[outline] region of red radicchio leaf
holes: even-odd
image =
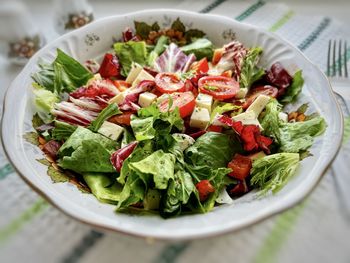
[[[132,29],[130,27],[126,27],[122,33],[123,41],[126,42],[130,41],[134,36]]]
[[[196,139],[206,133],[208,131],[202,130],[199,131],[188,135],[190,136],[194,139]]]
[[[245,180],[241,181],[231,189],[228,190],[230,196],[235,197],[241,196],[246,193],[249,191],[247,190],[249,190]]]
[[[111,155],[110,160],[116,171],[120,172],[123,163],[126,158],[130,156],[136,147],[138,143],[136,140],[135,142],[133,142],[120,149],[119,149]]]
[[[108,78],[121,76],[120,75],[120,66],[118,58],[114,55],[109,53],[106,53],[102,62],[101,66],[99,70],[99,74],[104,78]]]
[[[269,70],[266,76],[266,80],[271,84],[279,88],[280,89],[284,90],[283,92],[285,92],[285,89],[291,84],[292,80],[292,78],[282,65],[278,61],[271,66],[270,72]]]
[[[61,145],[60,143],[54,140],[51,140],[44,144],[43,148],[43,152],[49,156],[53,159],[56,160],[57,158],[57,154]]]

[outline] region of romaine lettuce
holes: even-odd
[[[89,127],[92,131],[97,132],[102,125],[105,120],[112,116],[117,115],[122,113],[119,109],[117,104],[113,103],[111,104],[110,104],[100,112],[96,119],[93,121],[91,123]]]
[[[50,122],[54,119],[53,118],[50,112],[53,108],[55,103],[59,102],[59,99],[55,94],[41,86],[36,83],[33,83],[33,92],[35,97],[34,101],[35,103],[36,109],[40,118],[46,123]]]
[[[300,93],[304,84],[304,80],[302,76],[302,71],[300,70],[294,74],[293,79],[291,84],[287,89],[286,93],[281,100],[281,102],[285,104],[294,102],[297,98],[297,97]]]
[[[250,88],[252,84],[261,78],[262,78],[265,73],[265,71],[257,66],[258,63],[263,50],[261,47],[257,47],[249,50],[245,58],[244,58],[241,70],[240,79],[240,87],[243,88]]]
[[[122,67],[121,74],[122,76],[127,77],[127,76],[130,71],[132,62],[135,62],[143,66],[146,64],[147,58],[147,54],[146,43],[143,41],[130,41],[126,42],[118,42],[114,44],[114,49],[118,57],[120,63]]]
[[[197,60],[199,60],[205,57],[209,60],[211,60],[213,55],[214,49],[212,42],[205,38],[199,38],[201,39],[197,39],[193,42],[192,43],[185,46],[182,46],[181,49],[184,53],[188,55],[192,53],[194,54]]]

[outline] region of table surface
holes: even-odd
[[[12,172],[5,178],[4,171],[11,170],[0,153],[0,199],[4,200],[11,195],[7,205],[0,202],[0,262],[21,262],[25,260],[31,262],[108,262],[117,260],[131,262],[191,262],[199,258],[204,262],[227,262],[228,260],[238,262],[328,262],[336,260],[338,262],[350,262],[350,222],[343,215],[343,209],[338,200],[331,169],[329,170],[313,194],[300,205],[284,213],[244,230],[224,236],[196,241],[175,243],[170,244],[162,242],[149,243],[144,240],[116,234],[98,232],[63,215],[40,198]],[[279,22],[276,32],[296,45],[323,70],[325,70],[325,52],[329,38],[337,38],[349,36],[350,17],[347,12],[350,8],[350,1],[297,0],[295,1],[266,1],[265,9],[258,11],[244,22],[256,24],[272,31],[272,26]],[[96,18],[150,8],[179,8],[199,11],[215,0],[195,1],[143,1],[139,0],[119,1],[96,1],[89,1],[93,7]],[[53,30],[52,11],[52,1],[36,0],[26,0],[35,22],[50,42],[58,36]],[[0,57],[0,101],[2,100],[5,90],[20,71],[21,67],[11,65],[4,57]],[[251,6],[255,1],[226,1],[209,12],[235,17]],[[279,17],[292,11],[295,17],[281,26]],[[327,28],[319,28],[328,16],[332,20]],[[310,35],[316,37],[310,42],[304,42]],[[11,205],[19,206],[16,211],[10,209]],[[344,148],[350,153],[349,142]],[[4,221],[5,214],[12,222]]]

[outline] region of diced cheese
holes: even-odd
[[[131,66],[131,69],[126,79],[126,82],[130,84],[134,83],[133,82],[137,77],[141,71],[142,71],[143,67],[137,63],[133,62]]]
[[[113,140],[118,140],[119,138],[122,134],[124,130],[124,128],[118,125],[111,122],[105,121],[98,130],[98,134],[99,133]]]
[[[235,98],[238,99],[243,99],[246,95],[248,91],[248,89],[246,88],[240,88],[238,92],[236,93]]]
[[[122,103],[125,99],[126,95],[127,97],[127,92],[125,91],[123,92],[121,92],[112,98],[107,102],[110,104],[114,103],[118,104]]]
[[[262,128],[254,112],[252,111],[246,111],[246,112],[239,114],[231,118],[235,121],[241,121],[243,125],[258,125],[261,130]]]
[[[254,101],[247,109],[246,111],[250,111],[254,112],[256,117],[260,116],[259,115],[265,107],[270,100],[271,97],[262,94],[258,96]]]
[[[196,99],[196,104],[199,108],[200,107],[208,109],[209,112],[211,112],[211,109],[213,101],[213,97],[209,95],[205,94],[199,93]]]
[[[154,94],[149,92],[145,92],[145,93],[140,94],[138,102],[139,105],[144,108],[149,106],[156,100],[157,96]]]
[[[204,108],[195,107],[190,119],[190,126],[193,127],[201,129],[205,129],[208,124],[210,120],[210,115],[208,109]]]
[[[173,136],[177,142],[179,142],[180,147],[182,151],[183,151],[193,144],[194,144],[195,140],[190,136],[186,134],[179,133],[175,133],[171,136]]]
[[[130,88],[134,88],[143,80],[153,80],[154,82],[154,77],[151,75],[146,71],[142,69],[138,75],[137,75],[136,79],[132,82],[132,87]]]
[[[285,112],[280,112],[278,115],[279,119],[284,122],[288,122],[288,114],[284,113]]]

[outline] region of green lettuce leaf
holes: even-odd
[[[188,203],[190,197],[193,192],[197,191],[190,174],[184,171],[178,171],[174,176],[174,178],[170,182],[165,195],[164,194],[161,201],[160,214],[165,218],[176,215],[181,213],[182,206]]]
[[[299,154],[295,153],[276,153],[278,154],[268,155],[254,161],[251,172],[251,182],[254,187],[258,187],[261,191],[260,194],[264,195],[271,191],[275,193],[282,189],[283,187],[295,173],[299,165]]]
[[[156,136],[156,131],[153,127],[154,120],[153,117],[144,118],[144,119],[136,117],[137,116],[132,115],[131,120],[131,126],[135,136],[136,140],[140,141],[152,139]]]
[[[147,64],[152,67],[155,61],[158,57],[159,55],[165,51],[166,47],[169,42],[169,38],[163,35],[162,36],[161,35],[157,41],[156,45],[153,50],[154,51],[151,51],[149,55],[147,60]]]
[[[70,92],[86,84],[88,80],[92,78],[93,74],[77,61],[59,49],[57,49],[57,56],[55,60],[52,64],[45,64],[42,60],[39,64],[40,70],[32,75],[33,80],[41,86],[50,91],[58,95],[64,92]]]
[[[122,68],[121,72],[122,76],[127,77],[127,76],[130,71],[132,62],[135,62],[143,66],[146,64],[147,60],[147,54],[146,43],[143,41],[139,41],[137,42],[133,41],[130,41],[126,42],[118,42],[114,44],[114,49],[117,55]]]
[[[226,112],[234,110],[238,110],[242,108],[241,106],[238,106],[231,103],[227,103],[223,102],[215,101],[213,105],[213,109],[210,115],[210,123],[212,123],[214,119],[217,115],[220,115]]]
[[[67,123],[55,120],[55,127],[52,131],[52,137],[53,139],[58,141],[63,140],[67,140],[74,132],[77,128],[78,127]]]
[[[302,71],[300,70],[296,72],[293,77],[292,84],[288,88],[286,93],[281,100],[281,102],[285,104],[287,103],[291,103],[296,101],[297,97],[300,93],[304,84],[304,80],[302,76]]]
[[[115,181],[114,178],[107,174],[99,173],[85,173],[84,175],[83,173],[83,178],[86,183],[90,189],[92,193],[98,200],[102,202],[115,204],[119,201],[122,188],[122,186]]]
[[[174,178],[174,174],[175,156],[169,153],[165,153],[161,150],[158,150],[142,160],[138,162],[133,162],[129,164],[129,168],[137,173],[143,181],[145,185],[149,187],[153,185],[157,189],[163,190],[167,188],[169,180]]]
[[[97,132],[102,125],[104,121],[111,117],[112,116],[117,115],[122,113],[119,109],[117,104],[113,103],[111,104],[110,104],[100,112],[96,119],[93,121],[91,123],[89,127],[92,131]]]
[[[185,157],[189,164],[196,166],[206,166],[212,169],[216,169],[222,167],[226,167],[228,162],[231,161],[234,154],[241,151],[241,147],[239,142],[235,137],[220,133],[214,132],[208,132],[197,139],[193,145],[186,149],[185,153]]]
[[[195,55],[197,60],[207,57],[208,60],[211,60],[214,51],[214,47],[212,43],[212,42],[205,38],[200,38],[198,39],[197,39],[193,42],[192,43],[181,47],[181,50],[187,55],[191,54],[192,53]]]
[[[109,173],[116,172],[110,161],[111,152],[101,145],[98,141],[94,140],[84,140],[72,153],[71,155],[67,155],[60,159],[58,163],[60,167],[74,171],[79,173],[90,172],[94,172]]]
[[[250,88],[252,84],[261,78],[262,78],[265,73],[265,71],[257,66],[258,63],[263,50],[261,47],[257,47],[249,50],[246,56],[243,61],[240,77],[240,87],[243,88]]]
[[[268,136],[272,137],[279,142],[280,142],[280,129],[281,121],[279,118],[279,113],[280,113],[282,109],[282,105],[275,99],[271,99],[265,108],[265,112],[262,118],[260,118],[260,123],[263,128],[264,134]]]
[[[306,150],[313,145],[314,137],[321,135],[325,131],[326,127],[326,123],[322,117],[316,117],[309,120],[303,122],[287,123],[281,123],[279,142],[280,140],[280,151],[285,152],[296,153]]]
[[[53,115],[52,117],[51,113],[52,108],[53,110],[54,104],[59,102],[59,100],[58,96],[41,86],[36,83],[33,83],[33,92],[35,97],[34,101],[38,115],[45,123],[50,123],[53,119]]]

